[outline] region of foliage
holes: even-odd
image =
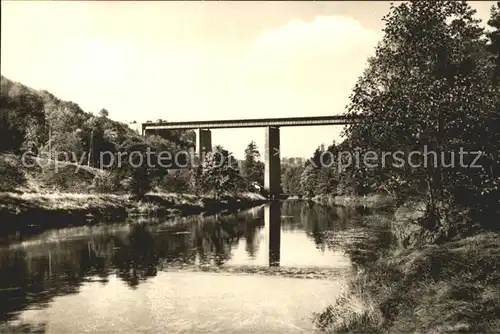
[[[300,188],[302,193],[307,196],[311,197],[315,195],[316,181],[316,168],[311,165],[307,165],[304,169],[301,175],[300,184]]]
[[[323,144],[317,148],[310,159],[306,161],[304,168],[301,169],[302,173],[300,175],[300,192],[304,195],[310,197],[315,195],[330,194],[336,194],[340,176],[337,160],[339,148],[334,141],[331,145],[326,148]],[[286,172],[289,173],[293,181],[293,173],[290,171]]]
[[[198,167],[192,168],[189,172],[189,180],[188,189],[189,189],[191,193],[193,193],[197,195],[201,194],[203,192],[203,188],[202,175],[203,171],[201,166],[196,166]]]
[[[77,193],[85,193],[90,191],[89,185],[91,185],[95,176],[90,172],[83,170],[79,170],[78,173],[74,166],[63,166],[59,164],[57,166],[54,164],[50,164],[42,168],[40,172],[37,172],[37,180],[42,187],[57,191]],[[27,170],[31,173],[31,169]]]
[[[152,155],[146,152],[151,152],[151,147],[142,138],[136,137],[127,140],[117,148],[117,150],[115,157],[116,161],[114,172],[120,175],[120,179],[131,178],[128,187],[132,194],[139,198],[144,196],[149,191],[152,189],[152,179],[156,176],[161,175],[156,161],[152,161],[149,163],[145,157]]]
[[[500,2],[496,2],[496,6],[492,6],[491,11],[491,16],[489,21],[487,22],[490,27],[493,28],[491,32],[487,33],[489,41],[488,50],[490,52],[492,60],[493,61],[495,70],[494,75],[494,80],[495,84],[500,84]]]
[[[301,177],[304,167],[301,165],[290,164],[282,161],[281,170],[281,183],[284,193],[297,195],[302,194],[301,187]]]
[[[148,172],[147,168],[144,166],[140,166],[140,167],[133,169],[131,175],[131,180],[129,189],[134,196],[138,198],[143,198],[146,193],[151,190],[151,183]]]
[[[168,192],[181,193],[187,193],[192,190],[190,186],[191,178],[191,174],[190,170],[186,169],[181,169],[177,170],[169,170],[167,174],[161,180],[159,184],[159,188],[164,191]]]
[[[500,126],[500,89],[499,80],[500,42],[499,37],[500,21],[500,2],[493,6],[489,23],[492,29],[488,32],[481,28],[473,10],[463,1],[449,1],[423,2],[412,1],[392,6],[385,18],[385,35],[377,47],[375,55],[368,60],[368,66],[354,87],[348,107],[348,114],[365,116],[362,120],[346,127],[344,141],[326,148],[322,145],[316,149],[301,171],[300,190],[306,196],[321,194],[345,194],[364,195],[377,192],[387,193],[402,202],[412,196],[424,197],[428,204],[428,214],[420,223],[439,234],[455,231],[467,221],[480,221],[483,227],[497,228],[500,214]],[[299,169],[285,166],[282,170],[282,182],[285,189],[295,183],[294,171]],[[482,152],[477,164],[480,168],[469,167],[475,157],[471,154],[460,157],[460,152]],[[378,160],[371,167],[363,162],[367,152],[375,153]],[[386,152],[391,154],[397,152],[403,153],[404,163],[400,164],[395,155],[383,156]],[[422,153],[411,157],[412,166],[408,163],[411,151]],[[352,161],[341,152],[346,152],[360,162]],[[334,157],[334,161],[329,161],[329,156]]]
[[[119,183],[117,178],[115,174],[108,172],[101,173],[97,173],[94,177],[92,184],[92,189],[97,192],[102,193],[109,193],[116,192],[119,188]]]
[[[216,146],[212,152],[210,152],[206,155],[202,165],[201,181],[203,189],[208,192],[213,192],[216,198],[218,198],[223,194],[227,192],[235,192],[242,189],[243,179],[240,175],[236,161],[232,154],[220,146]]]
[[[64,169],[45,168],[35,175],[42,186],[61,191],[83,191],[114,192],[120,190],[120,184],[137,197],[142,197],[154,187],[160,190],[171,192],[193,192],[199,194],[204,192],[220,194],[243,189],[242,179],[235,164],[219,166],[212,161],[205,163],[205,169],[199,168],[191,169],[189,157],[178,152],[185,152],[195,145],[195,131],[160,131],[155,135],[140,136],[124,124],[109,119],[109,111],[103,108],[96,115],[85,112],[75,103],[60,100],[47,91],[38,91],[12,81],[2,76],[0,126],[0,151],[11,151],[18,153],[28,149],[39,155],[60,161],[72,162],[106,170],[97,174],[82,172],[77,175],[73,173],[76,166]],[[258,159],[258,152],[256,146],[251,153],[256,158],[246,163],[248,181],[263,179],[263,165]],[[24,181],[7,173],[1,176],[12,181],[6,189],[10,189]],[[169,152],[171,161],[160,159],[160,152]],[[228,153],[220,148],[220,152],[227,157]]]
[[[350,115],[364,115],[366,119],[347,127],[345,133],[352,148],[359,147],[361,151],[390,152],[402,151],[407,154],[412,151],[435,151],[440,159],[442,151],[449,156],[451,151],[458,152],[460,148],[468,152],[482,150],[481,168],[443,168],[439,164],[429,163],[425,166],[396,168],[390,159],[385,168],[369,168],[363,164],[351,171],[352,178],[359,183],[372,179],[376,188],[398,189],[419,187],[421,179],[427,181],[427,196],[432,210],[436,210],[436,204],[446,200],[468,199],[462,204],[473,205],[480,193],[493,193],[498,191],[498,144],[500,140],[498,103],[499,99],[499,90],[492,82],[493,65],[486,51],[484,33],[474,16],[475,11],[463,1],[441,1],[437,2],[410,2],[391,7],[390,13],[383,19],[386,23],[384,38],[378,46],[374,57],[369,60],[369,66],[354,88],[349,109]]]
[[[260,161],[260,154],[258,150],[257,146],[254,141],[251,141],[245,150],[245,158],[241,165],[241,174],[244,179],[249,186],[254,182],[256,182],[262,186],[264,182],[264,163]]]
[[[12,81],[2,76],[1,81],[0,124],[0,151],[10,151],[18,153],[28,149],[55,159],[75,162],[79,164],[87,164],[93,167],[106,169],[114,175],[110,176],[112,180],[135,178],[129,185],[137,192],[142,193],[161,180],[167,173],[167,168],[161,168],[157,163],[155,168],[146,167],[139,171],[134,171],[126,156],[122,165],[117,165],[118,153],[130,153],[135,150],[145,153],[149,146],[154,163],[159,151],[169,151],[172,155],[181,150],[186,150],[194,144],[194,131],[174,131],[170,133],[164,133],[164,137],[156,136],[141,137],[125,124],[110,120],[108,110],[102,108],[97,115],[85,112],[75,103],[61,100],[46,91],[38,91]],[[65,189],[72,180],[64,180],[65,176],[59,172],[47,170],[41,174],[44,183],[51,184],[57,188]],[[113,185],[106,180],[96,179],[90,182],[103,192],[105,188],[114,189]]]
[[[31,90],[22,85],[10,81],[2,76],[1,79],[0,102],[0,151],[10,151],[19,152],[29,141],[39,142],[43,140],[42,136],[45,128],[44,106],[41,98]]]
[[[105,109],[104,108],[100,110],[99,115],[104,118],[105,118],[109,116],[109,112]]]
[[[14,191],[18,186],[23,184],[26,180],[25,176],[23,172],[22,165],[21,161],[15,155],[9,154],[0,154],[0,191]]]

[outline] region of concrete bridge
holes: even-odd
[[[280,167],[280,127],[291,126],[337,125],[343,125],[353,123],[362,118],[358,116],[334,115],[334,116],[299,117],[283,118],[247,119],[231,120],[196,121],[182,122],[147,122],[142,124],[142,134],[153,133],[157,130],[197,130],[197,137],[196,150],[199,156],[206,152],[211,151],[212,147],[211,136],[211,129],[265,127],[265,146],[264,163],[265,161],[264,187],[269,194],[274,195],[280,195],[280,182],[281,178]]]

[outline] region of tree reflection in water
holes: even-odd
[[[133,227],[128,237],[126,244],[120,243],[114,245],[119,248],[114,254],[113,259],[113,264],[117,271],[117,276],[126,282],[129,286],[134,288],[138,285],[140,280],[145,280],[146,278],[155,276],[157,272],[157,267],[159,258],[156,250],[154,246],[154,238],[143,223]]]
[[[353,216],[339,208],[325,207],[306,202],[274,202],[265,208],[260,207],[236,214],[186,218],[173,222],[167,222],[160,224],[136,224],[123,225],[117,230],[110,230],[105,227],[96,227],[82,236],[71,235],[71,229],[64,230],[55,242],[48,242],[42,237],[34,237],[29,244],[0,248],[0,321],[10,319],[15,312],[25,309],[29,305],[46,305],[56,296],[77,293],[81,285],[89,280],[97,280],[106,285],[110,274],[115,274],[129,286],[135,289],[142,281],[157,275],[158,270],[185,265],[198,265],[205,264],[221,266],[231,259],[233,250],[244,239],[244,249],[250,258],[255,257],[261,243],[260,232],[264,227],[269,228],[269,255],[270,265],[279,265],[281,231],[295,231],[299,233],[306,233],[319,249],[325,249],[326,242],[323,232],[327,230],[337,231],[346,228]]]

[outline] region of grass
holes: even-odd
[[[20,157],[12,153],[0,153],[0,192],[14,191],[15,192],[41,193],[61,191],[71,193],[71,192],[88,193],[95,192],[93,181],[96,175],[102,176],[107,173],[102,170],[69,162],[56,161],[45,159],[38,157],[26,157],[24,162],[31,165],[30,167],[26,166]]]
[[[2,202],[8,198],[17,200],[20,202],[25,202],[43,209],[52,210],[61,210],[84,209],[92,207],[104,207],[115,204],[117,205],[129,199],[129,197],[125,196],[109,194],[91,194],[69,193],[24,193],[20,194],[12,193],[1,193],[0,198]]]
[[[315,323],[326,332],[415,332],[438,333],[465,332],[500,332],[500,234],[490,232],[439,245],[429,245],[418,248],[392,250],[367,266],[357,274],[348,290],[330,307],[316,316]]]

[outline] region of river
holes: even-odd
[[[141,333],[212,332],[234,333],[307,332],[314,330],[312,316],[334,301],[344,287],[353,269],[351,258],[346,251],[327,242],[326,233],[341,234],[356,229],[360,223],[380,219],[380,214],[338,207],[327,207],[299,200],[272,203],[234,214],[190,217],[164,221],[136,219],[121,223],[51,230],[32,236],[21,236],[0,247],[0,330],[54,333]]]

